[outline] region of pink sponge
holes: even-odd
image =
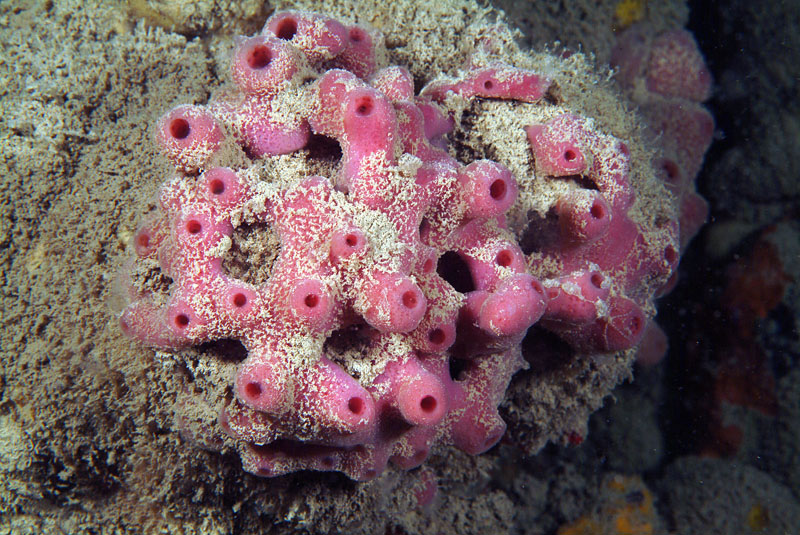
[[[311,330],[323,332],[330,328],[334,318],[334,300],[331,292],[323,281],[317,278],[301,278],[291,284],[290,294],[287,306],[297,321]]]
[[[704,101],[709,97],[711,85],[711,77],[702,56],[692,35],[684,30],[674,30],[663,33],[655,38],[651,46],[649,59],[645,68],[647,73],[646,82],[648,90],[669,97],[678,97],[698,102]]]
[[[667,31],[651,39],[645,27],[634,26],[620,36],[612,54],[611,62],[618,68],[618,79],[624,87],[630,89],[649,125],[650,130],[662,149],[662,153],[654,162],[659,177],[677,198],[679,213],[680,238],[678,246],[670,246],[664,249],[664,259],[669,266],[677,262],[678,250],[685,247],[708,217],[708,205],[695,191],[694,180],[701,167],[704,156],[712,141],[715,123],[709,112],[701,105],[710,95],[712,80],[695,40],[690,33],[682,29]],[[650,322],[644,346],[640,353],[640,362],[652,365],[664,355],[666,344],[662,343],[664,336],[656,324]],[[675,286],[676,278],[674,275],[658,293],[662,296]],[[632,91],[637,87],[644,87],[647,91]]]
[[[525,102],[537,102],[542,98],[550,85],[550,80],[540,74],[499,64],[471,70],[462,80],[439,80],[428,85],[421,94],[425,96],[429,96],[436,100],[442,100],[449,91],[466,98],[483,97],[519,100]]]
[[[126,289],[130,302],[119,319],[125,334],[149,346],[171,351],[218,340],[238,340],[247,352],[238,363],[219,363],[233,381],[220,401],[219,427],[235,444],[246,470],[268,478],[302,470],[339,471],[358,481],[376,478],[390,463],[405,470],[421,466],[434,448],[449,444],[475,455],[496,445],[506,430],[498,409],[512,375],[524,366],[520,345],[532,325],[540,325],[584,353],[620,351],[635,346],[643,335],[653,287],[666,282],[678,261],[677,227],[669,224],[649,233],[629,215],[634,199],[627,146],[582,116],[564,112],[526,128],[536,180],[564,181],[545,218],[541,247],[534,252],[523,250],[506,220],[525,187],[506,165],[483,157],[468,161],[455,159],[448,145],[457,120],[447,102],[504,101],[503,105],[548,108],[549,77],[493,61],[484,66],[470,65],[453,79],[440,77],[416,94],[408,68],[383,65],[386,52],[378,32],[310,12],[275,12],[259,36],[238,40],[231,64],[233,85],[218,92],[207,106],[178,106],[159,123],[159,142],[180,174],[161,186],[158,213],[136,232]],[[242,147],[233,160],[250,159],[241,169],[214,166],[211,162],[237,151],[219,150],[223,142]],[[426,503],[432,492],[428,480],[418,499]]]
[[[604,276],[598,271],[582,271],[555,281],[555,285],[551,286],[546,290],[549,301],[544,322],[556,328],[560,325],[581,325],[589,323],[602,315],[602,309],[609,294],[608,284]]]
[[[232,78],[239,88],[244,94],[267,96],[276,94],[297,72],[299,67],[299,60],[293,48],[280,39],[261,36],[257,36],[241,41],[234,53],[232,64]]]
[[[382,382],[390,389],[393,395],[386,397],[384,401],[397,408],[402,418],[411,425],[426,426],[437,425],[448,412],[447,401],[445,386],[437,376],[424,368],[418,359],[413,357],[402,363],[390,363],[381,378]]]
[[[408,332],[416,328],[420,322],[427,308],[427,300],[417,285],[407,276],[396,273],[375,272],[365,286],[363,290],[363,304],[356,304],[356,310],[361,312],[365,320],[374,327],[385,332]]]
[[[519,275],[506,280],[481,303],[478,315],[478,324],[485,331],[498,336],[508,336],[524,332],[527,328],[536,323],[545,311],[546,302],[542,285],[530,275]]]
[[[158,126],[158,142],[165,154],[179,170],[188,173],[193,173],[206,164],[219,147],[225,136],[213,116],[201,107],[185,105],[175,108],[161,119]]]
[[[578,175],[586,171],[589,163],[579,142],[581,123],[573,116],[563,115],[543,125],[531,125],[525,128],[531,145],[537,170],[543,174],[554,176]]]
[[[634,25],[620,35],[612,52],[611,63],[618,69],[617,80],[625,86],[632,87],[640,80],[644,81],[647,90],[664,97],[700,102],[707,100],[710,95],[712,80],[701,53],[691,33],[682,29],[666,31],[653,38],[648,35],[648,29],[639,25]]]
[[[577,190],[561,198],[556,204],[555,209],[562,232],[562,236],[565,240],[577,243],[586,243],[595,241],[603,237],[607,234],[610,227],[612,215],[612,208],[602,194],[589,190]]]
[[[469,218],[490,217],[501,215],[510,208],[516,198],[517,190],[516,180],[508,169],[494,162],[483,160],[468,164],[458,173],[457,177],[462,186],[461,195],[468,207],[464,215]]]
[[[669,101],[667,102],[653,102],[644,110],[645,114],[650,120],[650,126],[656,134],[662,137],[664,150],[667,156],[667,161],[672,161],[676,165],[678,173],[686,177],[694,177],[699,172],[704,156],[712,141],[714,130],[714,122],[709,112],[703,107],[693,102],[683,101]],[[692,180],[684,180],[684,187],[692,186]]]
[[[681,245],[685,246],[697,232],[707,218],[707,204],[694,190],[694,179],[701,167],[704,156],[712,141],[715,127],[711,114],[701,105],[710,95],[712,80],[698,47],[691,34],[684,30],[667,31],[651,39],[647,38],[645,28],[633,27],[621,35],[612,55],[612,61],[620,70],[618,78],[625,87],[632,87],[644,80],[647,91],[644,95],[637,93],[640,106],[663,150],[663,155],[654,162],[660,177],[679,200]]]
[[[258,353],[252,352],[246,364],[242,365],[238,372],[235,384],[235,391],[237,398],[250,407],[261,412],[278,416],[286,411],[287,389],[289,377],[286,362],[277,354],[269,352],[265,349]]]
[[[515,201],[517,182],[506,167],[484,159],[465,167],[430,142],[451,129],[450,118],[430,100],[415,97],[409,72],[398,67],[376,70],[374,33],[313,14],[286,12],[272,16],[263,35],[239,41],[232,63],[233,78],[239,92],[226,91],[195,115],[179,107],[172,115],[191,118],[208,146],[217,120],[226,125],[252,158],[293,151],[305,145],[311,133],[332,137],[342,148],[341,174],[334,180],[312,176],[264,195],[252,175],[226,168],[206,168],[197,179],[179,178],[165,184],[159,199],[163,217],[140,230],[136,248],[142,259],[154,261],[174,280],[167,297],[130,288],[135,299],[121,316],[125,333],[155,347],[174,349],[221,338],[237,338],[249,352],[238,366],[233,387],[235,397],[219,418],[222,428],[238,441],[245,469],[270,477],[301,469],[340,470],[357,479],[375,478],[390,460],[407,469],[421,464],[436,441],[450,442],[476,454],[497,443],[505,427],[496,410],[511,374],[522,366],[517,351],[509,351],[545,310],[543,286],[525,271],[524,256],[496,223]],[[467,299],[437,274],[436,263],[449,246],[466,255],[485,299],[474,328],[482,329],[499,353],[488,355],[459,383],[450,378],[446,352],[458,339],[459,309]],[[268,281],[257,285],[233,278],[223,266],[222,257],[244,210],[252,221],[270,225],[282,241]],[[320,71],[302,107],[285,108],[286,96],[299,90],[296,73],[323,63],[341,68]],[[512,99],[530,81],[527,96],[542,93],[541,80],[528,72],[515,81],[499,81],[492,94]],[[356,337],[367,355],[362,363],[323,347],[332,339]],[[459,225],[435,223],[426,235],[440,234],[440,241],[423,241],[419,222],[434,209]],[[397,155],[403,153],[418,159],[417,173],[398,182]],[[492,261],[481,260],[481,251],[489,251]]]
[[[574,180],[589,187],[570,189],[554,202],[548,215],[553,223],[542,229],[539,238],[541,245],[539,252],[546,261],[558,264],[568,275],[546,281],[548,302],[541,321],[543,327],[556,333],[579,351],[600,352],[617,351],[634,347],[640,342],[647,320],[643,308],[651,297],[650,292],[642,290],[657,281],[663,287],[676,267],[679,245],[672,229],[667,224],[659,235],[647,235],[629,213],[635,197],[630,185],[629,152],[626,145],[597,131],[588,121],[572,114],[561,114],[543,124],[529,125],[526,130],[537,173],[549,180]]]
[[[290,42],[314,63],[332,59],[339,56],[348,43],[348,33],[344,25],[333,19],[312,13],[292,11],[285,11],[272,15],[265,26],[263,33],[269,33],[282,40]]]

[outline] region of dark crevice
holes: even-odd
[[[224,362],[238,363],[244,360],[248,356],[248,351],[240,341],[235,339],[221,339],[201,344],[197,349],[202,354],[210,355]]]
[[[313,134],[310,139],[305,148],[308,152],[310,158],[328,161],[338,163],[342,157],[342,151],[341,146],[336,139],[326,136],[318,134]]]
[[[461,293],[467,293],[475,290],[475,284],[469,269],[466,263],[459,254],[449,250],[440,257],[437,266],[437,273],[457,291]]]

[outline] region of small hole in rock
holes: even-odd
[[[529,371],[521,373],[526,374],[530,373],[537,375],[551,373],[556,370],[571,366],[575,356],[575,350],[557,335],[546,330],[534,324],[527,332],[522,343],[522,350],[523,356],[530,366]]]
[[[420,237],[424,237],[427,232],[430,231],[431,227],[429,220],[427,218],[423,218],[420,222],[418,229],[418,231],[420,235]]]

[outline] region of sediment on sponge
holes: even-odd
[[[448,444],[477,455],[495,446],[507,429],[498,409],[512,376],[526,365],[521,348],[526,335],[552,337],[582,356],[629,350],[645,335],[655,289],[667,283],[679,251],[675,227],[641,221],[632,207],[655,194],[631,185],[650,169],[634,168],[629,146],[576,109],[546,97],[561,72],[512,65],[486,47],[477,51],[459,72],[428,76],[429,83],[416,92],[411,65],[388,65],[380,32],[313,13],[290,11],[272,14],[261,35],[238,40],[231,62],[232,85],[217,93],[207,105],[175,108],[160,123],[159,140],[179,174],[161,187],[158,216],[136,233],[136,261],[154,266],[172,281],[160,295],[132,281],[127,289],[131,302],[121,317],[124,333],[147,345],[171,351],[218,340],[236,340],[247,356],[226,369],[218,428],[228,447],[238,449],[245,469],[268,478],[302,470],[339,471],[358,481],[378,477],[390,463],[404,471],[422,465],[434,449]],[[527,222],[540,219],[536,247],[520,246]],[[239,145],[246,162],[230,163],[222,142]]]

